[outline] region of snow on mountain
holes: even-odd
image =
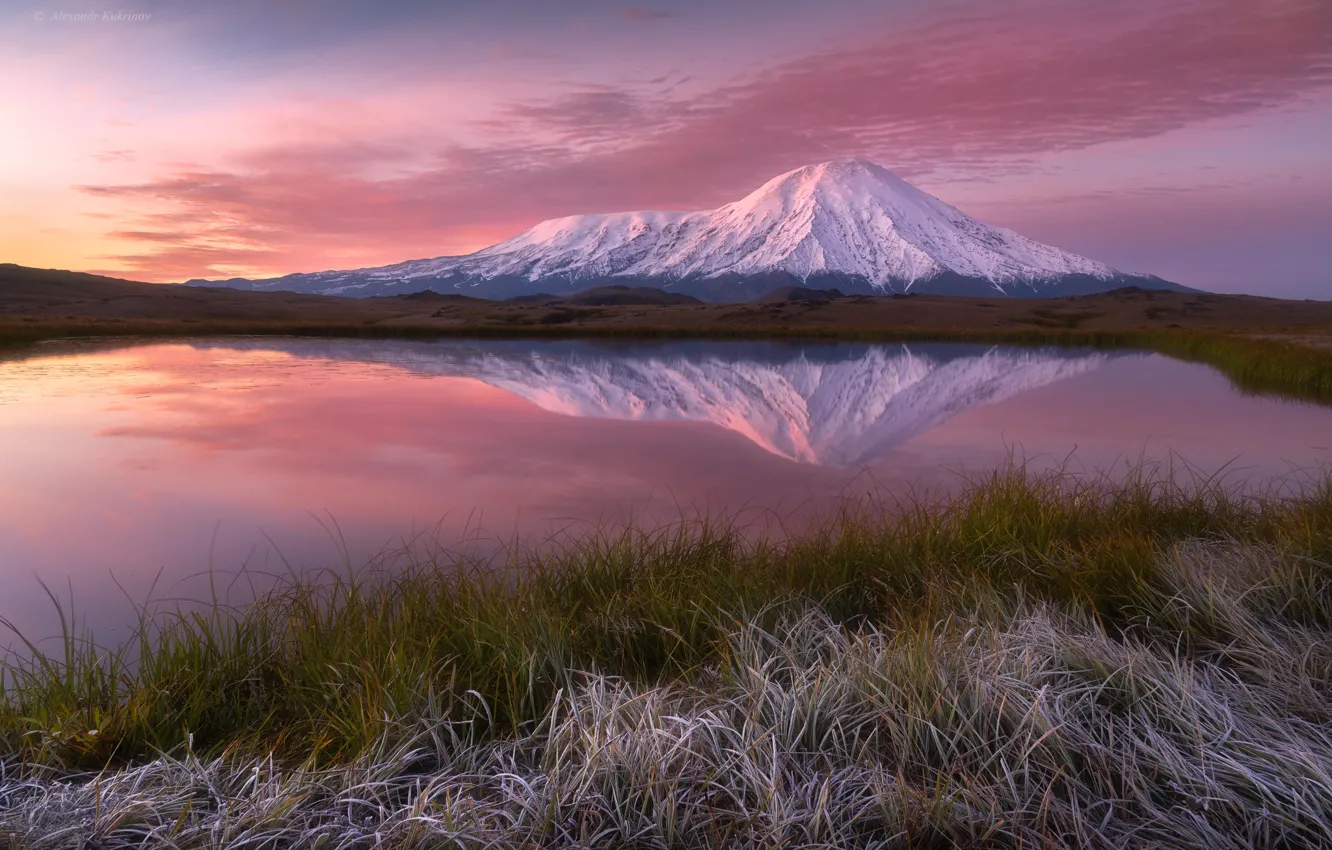
[[[265,281],[236,280],[202,284],[354,295],[392,294],[430,288],[485,297],[508,297],[526,292],[575,290],[606,282],[666,287],[719,300],[741,300],[794,281],[876,294],[905,290],[1017,294],[1063,294],[1060,284],[1071,284],[1077,292],[1094,291],[1127,284],[1174,287],[1156,277],[1127,275],[1106,265],[982,223],[905,182],[884,167],[853,158],[808,166],[775,177],[743,199],[714,210],[698,212],[637,212],[575,216],[545,221],[510,239],[467,256],[416,260],[370,269],[297,275]],[[739,284],[761,278],[758,288]]]
[[[296,356],[389,364],[421,373],[473,378],[523,397],[542,409],[561,415],[629,420],[710,422],[738,433],[769,452],[798,462],[840,466],[861,464],[963,412],[1100,367],[1109,354],[957,345],[829,346],[798,350],[763,344],[637,346],[619,351],[577,343],[495,343],[298,340],[282,342],[227,343],[228,347],[246,346],[287,351]]]
[[[591,276],[655,276],[674,278],[783,271],[803,280],[818,272],[859,276],[878,288],[898,281],[910,283],[948,272],[1004,283],[1078,273],[1107,279],[1117,274],[1111,267],[1026,239],[1011,231],[988,227],[908,184],[884,168],[863,160],[846,160],[809,166],[776,177],[743,199],[712,211],[683,214],[656,212],[580,216],[551,220],[455,264],[452,268],[483,277],[522,275],[532,279],[563,273]]]

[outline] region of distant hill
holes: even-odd
[[[387,319],[413,311],[397,299],[384,299],[381,305],[370,299],[352,299],[286,292],[259,292],[189,287],[173,284],[157,284],[79,272],[34,268],[0,262],[0,316],[19,315],[45,319],[116,320],[132,319],[198,321],[213,320],[255,322],[329,321],[336,322]]]
[[[156,285],[152,284],[86,273],[52,269],[41,269],[0,262],[0,308],[14,313],[22,305],[37,307],[71,300],[104,298],[113,296],[150,295]]]
[[[74,335],[254,333],[413,335],[578,335],[650,338],[670,335],[837,338],[845,332],[859,340],[880,332],[898,338],[910,332],[924,337],[1009,334],[1134,333],[1155,330],[1290,336],[1324,347],[1332,324],[1332,303],[1129,287],[1087,295],[1042,299],[905,294],[873,298],[787,283],[752,296],[748,304],[704,303],[680,293],[620,285],[570,293],[541,294],[504,301],[419,290],[387,297],[347,298],[274,291],[259,292],[139,282],[91,274],[0,264],[0,343]]]
[[[583,290],[566,295],[521,296],[510,300],[519,303],[556,303],[569,306],[637,306],[660,305],[682,305],[701,304],[705,302],[691,296],[670,292],[648,287],[633,287],[621,285],[610,285]]]
[[[760,297],[755,301],[762,303],[802,302],[807,301],[822,302],[847,297],[844,293],[834,288],[826,289],[815,289],[798,286],[783,286]]]

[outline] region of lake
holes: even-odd
[[[946,489],[1017,454],[1038,468],[1063,463],[1080,470],[1116,469],[1143,459],[1172,461],[1189,475],[1221,472],[1234,482],[1297,481],[1332,460],[1332,408],[1240,393],[1212,368],[1142,353],[939,344],[882,345],[689,342],[664,343],[413,341],[227,338],[161,342],[48,343],[0,362],[0,614],[34,635],[54,631],[54,612],[38,580],[74,602],[100,637],[111,641],[156,579],[156,597],[198,596],[202,572],[301,570],[358,563],[395,542],[528,541],[594,523],[660,523],[697,511],[736,514],[757,528],[778,529],[810,521],[848,498]]]

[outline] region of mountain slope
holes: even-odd
[[[384,363],[422,373],[472,378],[511,392],[548,411],[562,415],[629,420],[710,422],[738,433],[769,452],[798,462],[842,466],[859,465],[959,414],[1101,366],[1112,355],[1051,349],[1033,350],[952,345],[822,346],[799,350],[764,344],[730,344],[723,347],[674,344],[616,349],[577,343],[559,344],[300,340],[284,341],[227,342],[227,346],[289,351],[297,356]]]
[[[913,291],[952,294],[1066,295],[1100,291],[1130,284],[1154,288],[1180,288],[1154,277],[1127,275],[1103,264],[982,223],[914,187],[878,165],[859,159],[821,163],[779,175],[741,200],[714,210],[690,213],[642,212],[576,216],[547,220],[510,239],[467,256],[417,260],[370,269],[297,275],[262,281],[190,281],[195,284],[292,290],[343,295],[382,295],[429,288],[499,298],[536,292],[574,291],[606,282],[662,288],[715,300],[745,300],[791,284],[869,294]]]

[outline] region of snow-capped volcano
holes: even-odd
[[[1063,295],[1105,290],[1129,284],[1159,288],[1176,288],[1157,277],[1128,275],[1103,264],[982,223],[905,182],[885,168],[860,158],[807,166],[776,177],[739,201],[704,212],[636,212],[574,216],[547,220],[510,239],[470,255],[411,261],[370,269],[292,275],[271,280],[190,283],[358,296],[406,293],[424,289],[498,298],[535,292],[566,292],[612,282],[659,287],[721,301],[746,300],[790,283],[870,294],[910,291],[952,294]]]
[[[841,466],[858,465],[964,412],[1100,367],[1114,354],[1056,349],[1031,350],[970,345],[813,346],[802,348],[761,343],[635,345],[621,349],[584,343],[462,342],[415,342],[347,340],[226,342],[227,346],[286,351],[296,356],[388,364],[420,373],[472,378],[518,395],[543,409],[560,415],[628,420],[709,422],[740,434],[767,451],[797,462]]]
[[[712,211],[681,214],[653,212],[579,216],[546,221],[512,239],[472,255],[462,268],[489,278],[513,273],[536,279],[560,273],[608,276],[659,276],[668,278],[785,272],[803,280],[822,273],[856,276],[879,288],[904,280],[908,285],[947,272],[1005,283],[1075,273],[1110,279],[1117,273],[1109,267],[1026,239],[1012,232],[988,227],[905,182],[886,169],[861,159],[812,165],[778,176],[741,200]]]

